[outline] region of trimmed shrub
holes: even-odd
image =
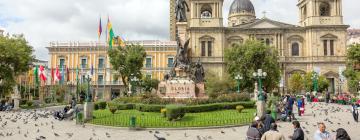
[[[164,106],[166,105],[158,105],[142,104],[136,104],[136,110],[143,112],[160,112],[161,109],[166,107]]]
[[[28,107],[34,106],[33,105],[33,101],[27,101],[26,103]]]
[[[170,105],[166,106],[166,116],[169,121],[178,120],[184,117],[185,115],[185,109],[181,106],[173,105]]]
[[[236,106],[240,105],[244,107],[245,108],[253,108],[255,106],[255,102],[236,102],[232,103],[218,103],[202,105],[189,106],[185,106],[182,108],[184,108],[186,112],[191,113],[205,112],[212,111],[227,109],[236,109]]]
[[[240,113],[241,113],[241,111],[245,108],[241,105],[237,105],[239,106],[236,106],[236,110]]]
[[[131,104],[129,103],[125,104],[121,103],[117,103],[117,109],[120,110],[130,110],[135,108],[135,104]]]
[[[166,108],[162,108],[164,109],[160,109],[162,110],[160,111],[162,115],[162,117],[166,117]]]
[[[104,110],[102,109],[106,109],[107,103],[104,101],[99,101],[94,103],[94,108],[95,110],[99,109]]]
[[[107,104],[110,112],[113,114],[117,111],[118,104],[114,102],[108,102]]]

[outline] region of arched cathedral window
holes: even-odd
[[[299,56],[299,44],[297,42],[293,42],[295,43],[292,43],[291,48],[291,55],[294,56]]]
[[[202,6],[201,11],[201,16],[200,14],[201,18],[211,18],[212,16],[212,9],[210,5],[206,4],[207,5]]]

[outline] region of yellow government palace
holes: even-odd
[[[187,15],[187,23],[180,23],[185,26],[185,34],[186,38],[190,38],[191,60],[196,61],[200,59],[205,69],[209,71],[216,71],[220,76],[225,72],[224,57],[224,51],[227,47],[231,47],[233,43],[242,43],[248,39],[257,39],[277,49],[279,56],[282,72],[282,79],[280,86],[283,88],[282,93],[287,91],[287,81],[290,75],[295,72],[305,73],[306,72],[315,71],[322,75],[326,76],[330,83],[329,91],[334,92],[338,90],[340,82],[343,78],[341,72],[345,69],[347,29],[350,26],[343,24],[342,5],[342,0],[298,0],[298,25],[294,25],[277,21],[264,17],[260,18],[256,17],[254,6],[250,0],[234,0],[226,14],[228,14],[228,23],[223,23],[223,0],[186,0],[189,8]],[[107,49],[104,44],[96,42],[51,42],[48,48],[50,56],[49,68],[60,67],[66,65],[70,70],[71,81],[75,81],[75,66],[81,66],[82,70],[81,75],[85,75],[91,68],[92,63],[95,70],[93,81],[94,86],[97,94],[103,98],[109,98],[115,92],[121,91],[121,81],[115,77],[117,73],[111,70],[111,66],[109,63],[109,58],[106,53]],[[164,73],[170,71],[176,54],[175,27],[177,24],[175,18],[175,0],[170,0],[170,39],[173,41],[128,41],[127,43],[143,45],[147,53],[147,55],[144,65],[143,74],[157,79],[162,80]],[[346,91],[346,82],[343,82],[342,89]]]

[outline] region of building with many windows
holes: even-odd
[[[118,95],[126,90],[121,81],[121,78],[117,77],[118,73],[112,69],[107,52],[108,48],[105,43],[91,42],[51,42],[48,48],[50,57],[49,66],[49,71],[51,68],[55,69],[58,67],[61,72],[64,72],[64,77],[66,77],[66,81],[62,84],[69,84],[73,88],[76,83],[76,70],[78,67],[79,73],[79,77],[80,83],[86,83],[85,76],[92,72],[91,83],[94,92],[100,100],[101,98],[110,99],[112,95]],[[171,70],[176,52],[176,42],[172,41],[144,40],[142,41],[129,41],[125,44],[138,44],[144,47],[147,55],[145,59],[144,66],[142,72],[144,75],[155,79],[162,80],[165,74]],[[67,79],[69,76],[69,82]]]
[[[322,0],[298,0],[299,21],[299,25],[294,25],[277,21],[264,17],[258,18],[255,13],[255,8],[250,0],[233,0],[228,12],[228,22],[226,27],[223,22],[223,0],[187,0],[191,12],[188,14],[186,26],[186,38],[190,38],[190,45],[192,61],[196,61],[200,59],[205,69],[213,71],[219,74],[219,77],[225,73],[224,50],[236,43],[243,43],[245,40],[252,39],[260,40],[266,44],[277,49],[281,66],[283,83],[281,89],[282,92],[287,92],[288,82],[289,77],[295,72],[305,73],[316,70],[320,74],[326,76],[330,83],[329,91],[333,93],[336,91],[342,77],[341,72],[345,67],[346,43],[347,29],[349,26],[343,23],[342,4],[342,0],[332,0],[328,1]],[[170,38],[175,37],[174,16],[170,15],[171,33]],[[347,87],[345,81],[342,87]],[[342,88],[344,92],[348,88]],[[172,0],[170,4],[175,4]],[[174,11],[172,7],[170,10]]]

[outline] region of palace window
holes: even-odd
[[[65,59],[61,58],[59,60],[59,67],[60,69],[64,67],[65,61]]]
[[[324,52],[324,56],[327,56],[327,40],[323,40],[323,44]]]
[[[329,4],[325,2],[321,2],[319,8],[320,17],[321,16],[330,16],[330,5]]]
[[[201,51],[200,49],[201,53],[200,51],[201,54],[200,54],[202,57],[207,56],[211,57],[212,56],[213,56],[214,47],[213,49],[214,38],[213,38],[209,36],[205,36],[205,37],[200,38],[200,47]]]
[[[291,50],[291,55],[294,56],[299,56],[299,45],[296,41],[295,43],[292,43]]]
[[[81,68],[87,68],[87,59],[86,58],[82,58],[81,61]]]
[[[152,58],[151,57],[147,57],[146,60],[145,66],[146,65],[145,67],[147,68],[151,68],[152,66]]]
[[[104,68],[104,58],[99,58],[98,62],[99,60],[98,67],[100,69]]]
[[[98,75],[98,84],[104,84],[104,76],[102,75]]]
[[[172,57],[168,57],[168,67],[173,67],[174,58]]]
[[[333,56],[334,54],[334,40],[330,40],[330,55]]]
[[[324,55],[325,56],[334,56],[334,40],[323,40]]]

